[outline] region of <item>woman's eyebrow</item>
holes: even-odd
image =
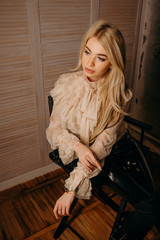
[[[100,54],[96,54],[96,55],[101,56],[103,56],[107,58],[107,55],[99,53]],[[86,46],[84,47],[87,48],[91,53],[92,51],[88,48],[90,47]]]
[[[89,47],[85,46],[86,49],[87,47],[87,51],[88,49],[91,53],[91,49],[90,51]]]

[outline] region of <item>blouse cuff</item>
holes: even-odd
[[[91,178],[99,174],[100,172],[100,170],[98,169],[94,170],[92,173],[87,170],[80,162],[78,162],[77,167],[75,167],[73,171],[70,173],[70,177],[65,181],[65,188],[72,192],[75,192],[75,196],[78,198],[83,199],[90,199],[91,195],[92,186],[91,183],[90,178]]]

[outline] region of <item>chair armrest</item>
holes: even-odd
[[[125,121],[142,129],[149,131],[152,129],[152,126],[149,124],[143,122],[135,119],[131,117],[127,116],[125,116],[124,119]]]
[[[77,165],[78,159],[75,159],[70,163],[66,165],[64,165],[60,157],[59,158],[59,154],[58,149],[55,150],[49,153],[49,156],[52,161],[56,164],[61,167],[68,173],[70,173]]]
[[[144,131],[149,131],[153,128],[152,127],[151,125],[135,119],[131,117],[127,116],[125,116],[124,119],[125,121],[131,124],[140,128],[141,130],[140,144],[141,146],[143,145]]]

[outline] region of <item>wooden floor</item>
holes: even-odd
[[[0,199],[0,240],[50,240],[54,239],[53,235],[60,221],[55,219],[52,211],[56,200],[63,192],[63,183],[67,176],[60,168],[56,171],[45,175],[23,184],[17,186],[9,190],[1,192]],[[70,219],[71,225],[74,228],[83,236],[85,240],[108,240],[116,214],[109,206],[103,204],[93,196],[90,200],[79,200],[77,205]],[[78,239],[68,228],[59,239],[62,240],[76,240]],[[145,239],[145,240],[152,239],[156,240],[160,239],[160,235],[154,226]],[[116,200],[118,203],[121,199],[116,196]],[[112,193],[110,189],[107,189],[109,195]]]

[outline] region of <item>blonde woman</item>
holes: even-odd
[[[78,65],[75,72],[65,74],[61,75],[51,93],[54,100],[54,106],[49,125],[46,131],[48,140],[53,150],[58,148],[60,157],[64,164],[68,164],[78,157],[78,164],[71,173],[69,178],[65,182],[65,186],[66,192],[58,199],[54,208],[54,213],[56,217],[60,216],[69,215],[70,206],[75,196],[79,198],[90,199],[92,187],[90,179],[100,173],[105,161],[105,158],[110,155],[112,148],[126,133],[126,126],[123,119],[126,114],[128,103],[132,96],[130,89],[126,86],[124,74],[125,56],[125,45],[123,37],[120,31],[113,25],[101,20],[91,26],[84,37],[81,47]]]

